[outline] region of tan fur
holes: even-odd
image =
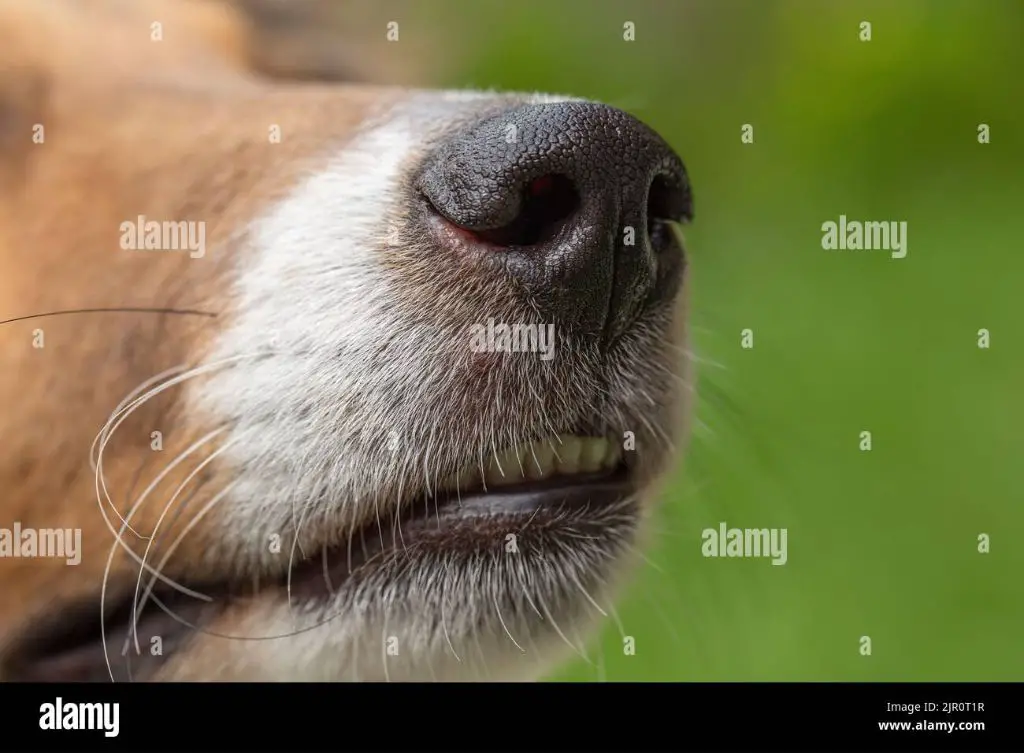
[[[288,189],[315,155],[340,141],[385,95],[373,89],[278,88],[246,76],[243,21],[223,6],[178,1],[70,2],[2,0],[0,12],[0,320],[71,309],[138,306],[196,309],[227,316],[223,277],[235,247],[228,242],[262,206]],[[0,508],[4,527],[18,520],[25,527],[83,529],[83,562],[69,578],[63,561],[0,558],[0,643],[51,601],[96,592],[113,538],[99,513],[87,449],[117,403],[144,380],[176,364],[194,362],[211,330],[211,318],[139,313],[89,313],[0,324],[0,433],[5,447],[0,459]],[[128,490],[143,467],[139,493],[157,465],[149,446],[151,430],[163,431],[167,458],[188,446],[204,428],[179,421],[172,394],[133,415],[122,427],[105,463],[110,489]],[[186,254],[133,255],[118,248],[119,225],[142,214],[152,218],[206,220],[208,256],[192,260]],[[200,528],[182,544],[180,561],[196,561],[205,544]],[[147,505],[132,527],[148,535],[161,508]],[[134,577],[138,567],[118,557],[114,576]],[[150,41],[150,20],[162,20],[164,42]],[[185,472],[171,475],[160,489],[169,498]],[[269,125],[280,125],[283,142],[269,143]],[[45,348],[32,348],[33,331],[43,329]],[[35,124],[45,127],[44,143],[32,143]],[[122,516],[130,500],[114,499]]]

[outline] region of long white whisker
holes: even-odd
[[[450,651],[457,661],[461,663],[461,659],[454,648],[447,628],[445,610],[445,605],[447,598],[447,587],[449,580],[450,560],[446,564],[441,597],[440,602],[441,619],[442,629]]]
[[[538,608],[529,594],[529,590],[526,582],[523,577],[523,567],[515,566],[513,571],[521,587],[522,587],[523,595],[527,602],[541,620],[545,619],[544,615]]]
[[[103,647],[105,661],[111,681],[116,681],[113,674],[113,669],[110,662],[105,629],[105,598],[110,571],[114,555],[121,541],[119,537],[111,547],[105,567],[101,587],[100,614],[101,640]],[[174,546],[158,567],[140,607],[141,611],[155,583],[158,578],[173,585],[189,595],[199,598],[208,602],[212,601],[211,597],[191,591],[162,576],[163,566],[177,544],[181,540],[191,527],[191,522],[176,542]],[[204,511],[209,508],[225,494],[231,485],[213,498]],[[201,517],[202,513],[196,518]]]
[[[152,385],[165,378],[189,369],[186,363],[178,366],[173,367],[147,379],[131,391],[119,402],[112,415],[117,414],[132,400],[146,390]],[[91,444],[89,453],[90,467],[95,473],[97,469],[95,454],[96,447],[102,436],[104,436],[104,431],[100,431],[94,438]]]
[[[180,383],[243,359],[271,355],[267,352],[229,357],[196,367],[168,380],[149,390],[112,413],[94,441],[100,443],[96,453],[95,472],[95,487],[97,501],[109,530],[116,537],[118,536],[104,509],[104,502],[114,511],[121,523],[139,539],[147,540],[127,524],[114,505],[107,488],[103,465],[103,454],[107,445],[119,426],[140,406],[157,395]],[[127,551],[127,544],[122,544]]]
[[[142,613],[158,579],[165,581],[167,580],[162,574],[167,563],[185,537],[203,517],[231,491],[237,483],[237,480],[232,482],[211,498],[190,522],[186,526],[175,539],[155,569],[156,575],[149,582],[145,593],[139,603],[138,614]],[[206,595],[190,593],[189,595],[197,596],[210,603],[212,598]]]
[[[574,571],[570,571],[570,576],[577,587],[591,604],[603,617],[607,618],[609,615],[594,599],[585,588]]]
[[[140,568],[133,597],[133,616],[132,629],[136,651],[139,652],[137,625],[138,618],[142,613],[138,611],[139,593],[143,576],[146,569],[146,562],[151,548],[157,536],[157,532],[170,509],[180,494],[197,475],[220,455],[238,441],[234,440],[226,443],[197,465],[179,485],[165,506],[155,524],[150,538],[143,553],[142,564]],[[208,434],[199,440],[182,455],[187,455],[223,430],[218,430]],[[176,459],[174,465],[180,462]]]
[[[506,634],[514,645],[523,653],[527,652],[522,648],[512,635],[507,626],[502,616],[498,601],[497,594],[493,594],[493,600],[498,617],[501,625]]]
[[[588,664],[593,665],[593,663],[582,649],[567,638],[553,618],[543,598],[538,593],[538,599],[546,617],[555,631],[570,648]]]
[[[125,529],[129,526],[128,522],[137,510],[149,490],[148,488],[129,511],[121,530],[114,532],[115,540],[111,548],[106,565],[101,593],[101,620],[103,616],[106,585],[114,555],[119,546],[131,556],[140,567],[140,578],[142,572],[148,569],[154,576],[151,586],[158,580],[180,592],[189,596],[209,601],[210,597],[188,588],[174,580],[163,575],[160,567],[155,570],[147,565],[144,557],[139,557],[131,547],[124,543],[123,536]],[[185,456],[217,432],[213,432],[197,442],[183,454]],[[101,505],[101,511],[108,526],[112,526]],[[180,462],[182,455],[175,461]],[[104,643],[105,654],[107,649]]]

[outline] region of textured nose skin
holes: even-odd
[[[684,222],[692,218],[692,198],[684,163],[654,131],[625,112],[598,103],[568,102],[522,106],[482,121],[446,141],[427,162],[417,185],[441,217],[487,244],[551,320],[578,333],[613,339],[641,313],[643,308],[675,296],[682,274],[682,252],[666,222]]]

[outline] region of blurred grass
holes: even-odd
[[[686,232],[690,252],[695,351],[723,366],[700,365],[699,426],[658,518],[657,543],[618,610],[626,632],[636,638],[636,655],[624,655],[618,629],[610,622],[588,664],[580,660],[557,680],[1024,680],[1024,508],[1016,471],[1024,413],[1021,206],[1024,195],[1023,3],[1006,0],[846,2],[708,0],[704,2],[525,0],[513,3],[451,1],[417,4],[409,11],[441,31],[463,55],[440,85],[563,92],[602,99],[635,113],[661,132],[686,160],[696,192],[696,222]],[[758,559],[704,559],[699,532],[722,521],[732,526],[788,528],[789,562],[780,568]],[[842,214],[852,219],[907,221],[909,253],[900,261],[883,252],[822,251],[821,224]],[[857,449],[861,430],[873,432],[872,452]],[[976,347],[981,327],[993,333],[989,351]],[[742,328],[754,330],[754,349],[739,347]],[[991,126],[991,144],[977,143],[978,123]],[[740,143],[744,122],[755,125],[755,143]],[[872,42],[858,40],[860,21],[872,22]],[[625,21],[636,24],[636,42],[621,41]],[[977,536],[991,535],[991,553],[978,554]],[[858,640],[872,638],[872,656],[860,656]]]

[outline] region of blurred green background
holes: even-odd
[[[636,655],[626,655],[614,619],[594,646],[556,679],[625,681],[850,680],[1023,680],[1024,669],[1024,496],[1015,478],[1024,413],[1023,211],[1024,197],[1024,4],[1018,0],[702,0],[422,0],[334,5],[355,46],[325,44],[356,70],[406,70],[410,84],[566,93],[603,100],[628,110],[658,130],[683,155],[694,186],[696,219],[686,230],[692,290],[693,349],[700,360],[697,413],[688,455],[668,491],[648,558],[617,611],[625,633],[636,638]],[[730,527],[788,529],[788,563],[773,567],[768,559],[708,559],[701,554],[701,531],[725,521]],[[908,222],[907,258],[893,259],[887,251],[823,251],[821,225],[843,214],[852,220]],[[400,44],[388,44],[381,30],[389,19],[400,22]],[[753,330],[754,348],[741,348],[741,329]],[[872,450],[859,450],[861,431],[872,432]],[[990,144],[978,143],[978,124],[990,126]],[[990,553],[978,553],[979,534],[991,536]],[[754,143],[741,143],[742,125],[753,125]],[[991,332],[990,348],[977,347],[980,328]],[[635,25],[635,41],[623,41],[624,23]],[[861,655],[861,636],[871,637],[871,655]],[[864,21],[871,23],[871,41],[860,39]]]
[[[619,629],[610,620],[599,642],[557,679],[625,681],[718,680],[1024,680],[1024,492],[1018,479],[1024,407],[1024,242],[1024,4],[1015,0],[890,0],[886,2],[737,0],[431,2],[410,7],[445,32],[460,58],[438,85],[560,92],[591,97],[625,108],[657,129],[682,155],[694,184],[696,219],[687,229],[700,400],[688,455],[667,495],[652,550],[618,610],[625,633],[636,638],[636,655],[624,655]],[[788,563],[773,567],[767,559],[712,559],[701,556],[701,530],[724,522],[740,528],[788,528]],[[885,251],[824,251],[821,224],[842,214],[851,219],[907,221],[908,256],[895,260]],[[754,125],[754,144],[741,143],[741,125]],[[862,430],[872,431],[872,451],[858,449]],[[741,348],[742,329],[753,329],[754,348]],[[977,551],[981,532],[991,536],[990,553]],[[635,42],[622,40],[626,21],[635,23]],[[990,348],[977,347],[981,328],[991,331]],[[860,41],[860,22],[871,22],[871,41]],[[990,126],[990,144],[977,141],[982,122]],[[861,655],[861,635],[871,637],[871,656]]]

